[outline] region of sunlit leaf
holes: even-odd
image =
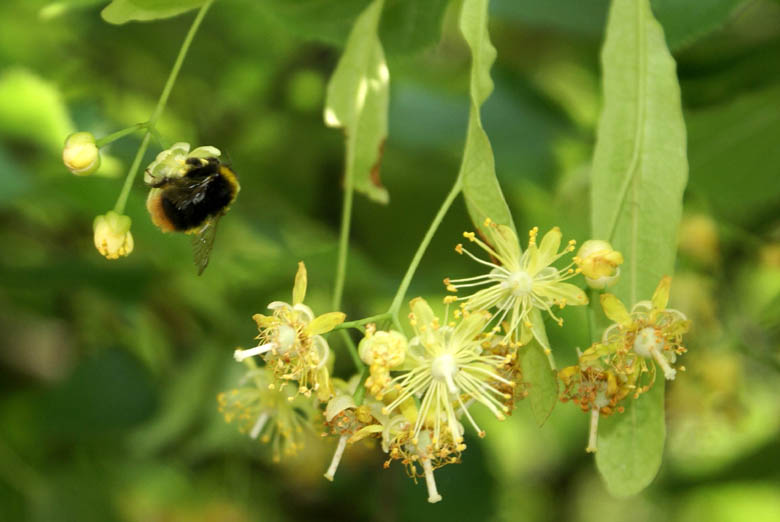
[[[528,384],[528,400],[534,417],[539,425],[543,425],[551,413],[558,401],[558,380],[555,373],[551,368],[547,357],[542,348],[536,341],[531,341],[527,346],[520,348],[521,363],[524,381]]]
[[[650,297],[662,276],[672,274],[674,267],[676,236],[682,208],[682,196],[687,177],[686,139],[674,62],[666,46],[662,29],[653,17],[648,0],[615,0],[610,11],[606,39],[602,53],[604,100],[593,163],[592,184],[593,237],[611,240],[615,248],[623,252],[626,260],[620,281],[612,290],[621,300],[629,305]],[[597,463],[610,491],[618,496],[637,493],[652,481],[660,466],[664,436],[663,382],[657,382],[653,391],[626,405],[626,413],[610,416],[601,422],[599,449]]]
[[[114,24],[122,24],[132,21],[148,21],[173,17],[205,4],[206,0],[114,0],[102,10],[101,15],[106,22]]]
[[[488,32],[488,0],[466,0],[463,4],[460,19],[460,29],[471,51],[472,59],[470,78],[470,108],[468,129],[464,153],[459,174],[463,185],[463,193],[470,216],[477,227],[482,227],[486,217],[497,223],[507,225],[515,229],[511,215],[496,177],[494,156],[488,137],[483,128],[480,113],[481,106],[493,91],[493,82],[490,76],[490,69],[496,57],[496,51],[490,40]]]
[[[382,46],[377,36],[377,30],[384,0],[375,0],[358,18],[351,32],[341,58],[328,84],[326,104],[324,114],[325,123],[331,127],[342,128],[346,135],[345,177],[353,181],[354,189],[363,193],[377,203],[386,203],[390,200],[387,191],[382,185],[379,176],[384,144],[387,133],[387,115],[389,96],[389,75]]]

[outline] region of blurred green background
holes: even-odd
[[[332,485],[322,478],[336,441],[313,438],[301,457],[273,465],[267,448],[241,435],[216,412],[216,393],[233,386],[242,369],[232,359],[233,348],[250,346],[257,330],[250,317],[275,299],[288,300],[297,261],[304,260],[309,270],[309,303],[317,313],[327,311],[334,276],[344,138],[322,124],[323,91],[351,22],[365,1],[343,0],[317,12],[318,1],[220,0],[211,9],[193,45],[159,127],[165,140],[215,145],[227,154],[242,183],[241,195],[221,225],[209,268],[197,278],[186,237],[161,234],[147,218],[144,185],[136,183],[126,211],[132,218],[136,249],[128,259],[107,262],[92,246],[92,219],[112,208],[139,140],[133,136],[110,146],[98,176],[75,178],[60,163],[62,141],[74,129],[91,131],[98,137],[149,118],[193,14],[147,24],[108,25],[99,17],[100,0],[73,0],[52,8],[47,0],[6,0],[0,4],[0,521],[504,520],[543,521],[780,521],[780,86],[780,2],[769,0],[654,0],[652,4],[677,61],[687,125],[690,174],[671,304],[694,319],[684,373],[667,387],[668,440],[664,464],[656,481],[638,497],[616,500],[607,494],[585,449],[587,418],[571,404],[560,404],[542,430],[536,426],[525,403],[503,424],[483,414],[487,438],[470,437],[462,463],[436,471],[444,502],[428,506],[423,483],[414,485],[398,463],[383,471],[380,450],[359,444],[348,451]],[[492,0],[491,36],[499,55],[492,72],[497,87],[482,112],[494,148],[498,174],[519,228],[561,226],[566,236],[587,240],[589,224],[588,172],[600,104],[598,60],[607,0]],[[391,74],[390,130],[381,172],[392,202],[383,208],[357,196],[344,310],[353,320],[385,310],[418,242],[457,173],[466,128],[469,54],[456,29],[457,1],[388,0],[381,32]],[[458,202],[433,240],[409,295],[442,296],[442,278],[476,271],[451,249],[470,225],[462,202]],[[567,328],[548,327],[561,364],[570,363],[588,342],[583,311],[566,309]],[[337,376],[347,377],[353,368],[337,336],[332,336]]]

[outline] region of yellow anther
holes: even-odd
[[[457,301],[458,300],[457,296],[451,295],[447,295],[443,300],[444,303],[447,304],[453,303]]]
[[[470,240],[468,241],[475,242],[476,240],[475,233],[473,232],[464,232],[463,235],[466,238]]]
[[[455,251],[459,254],[463,254],[463,247],[460,243],[455,246]]]

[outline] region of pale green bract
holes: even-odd
[[[472,55],[472,63],[470,77],[470,108],[468,130],[464,152],[459,174],[468,211],[476,227],[483,229],[485,219],[490,218],[493,222],[515,228],[511,215],[496,177],[494,157],[489,139],[482,126],[480,108],[493,90],[493,83],[489,73],[496,56],[496,50],[490,40],[488,30],[488,0],[464,0],[459,22],[460,30],[468,45]]]
[[[481,124],[480,109],[493,90],[493,83],[489,73],[497,53],[489,38],[488,27],[488,0],[464,0],[460,18],[460,29],[472,53],[472,64],[470,76],[470,110],[468,130],[463,158],[459,174],[468,211],[476,227],[484,231],[485,218],[489,218],[496,223],[506,225],[515,230],[515,225],[496,176],[494,158],[489,139]],[[557,402],[557,382],[545,355],[541,352],[543,363],[536,356],[542,349],[534,344],[523,349],[523,376],[529,384],[529,397],[535,419],[540,425],[544,423]],[[544,325],[540,317],[537,324]]]
[[[328,83],[324,119],[328,126],[343,129],[346,135],[345,177],[353,182],[354,189],[365,194],[375,202],[386,204],[389,200],[388,192],[380,182],[379,173],[384,143],[387,133],[387,115],[389,99],[389,74],[382,46],[377,35],[378,25],[385,0],[374,0],[360,15],[354,25],[336,69]]]
[[[591,203],[592,207],[593,237],[608,240],[626,257],[623,274],[613,291],[624,302],[632,304],[650,297],[662,276],[672,274],[674,267],[676,236],[682,208],[682,196],[687,180],[686,137],[674,61],[666,45],[662,28],[654,18],[648,0],[614,0],[610,12],[602,56],[604,98],[605,102],[599,126],[593,164]],[[620,496],[632,495],[640,491],[652,481],[660,467],[665,438],[663,385],[658,382],[651,391],[627,402],[624,413],[604,418],[600,426],[597,465],[611,493]]]

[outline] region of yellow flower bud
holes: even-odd
[[[81,176],[86,176],[96,171],[100,165],[100,154],[93,135],[89,132],[77,132],[68,136],[63,149],[62,158],[65,165],[73,174]]]
[[[117,259],[121,257],[127,256],[132,252],[134,244],[132,235],[130,231],[131,219],[127,216],[119,214],[113,211],[110,211],[104,215],[100,215],[95,218],[93,226],[94,232],[94,243],[99,253],[108,259]]]
[[[387,386],[392,381],[389,373],[390,369],[401,365],[405,361],[407,346],[407,341],[403,334],[395,331],[381,331],[376,332],[371,331],[359,344],[359,355],[364,362],[369,365],[370,375],[364,384],[372,395],[378,398],[382,397]]]
[[[609,242],[601,240],[587,240],[580,248],[574,260],[580,271],[585,277],[588,285],[592,288],[599,289],[603,289],[616,283],[620,272],[619,265],[623,264],[623,255],[618,251],[614,250]]]

